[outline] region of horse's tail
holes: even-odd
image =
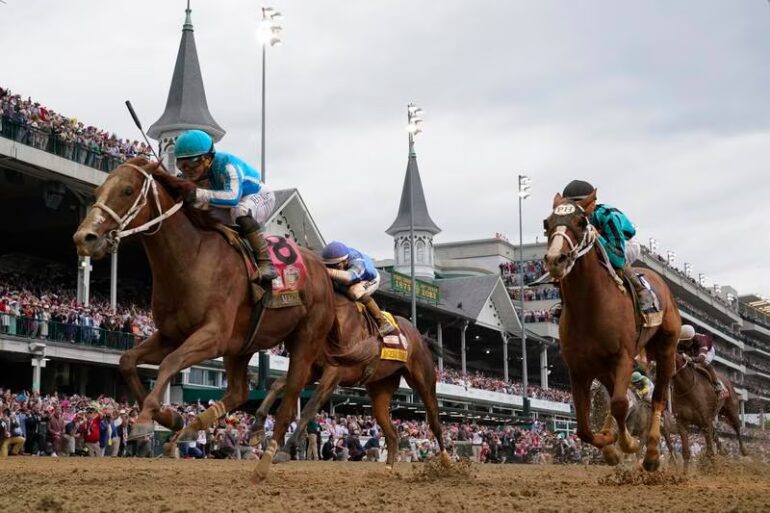
[[[457,366],[460,365],[460,361],[455,353],[439,345],[437,339],[430,337],[425,333],[421,335],[421,337],[435,359],[443,358],[444,363],[448,363],[453,366]]]

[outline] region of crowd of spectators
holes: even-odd
[[[16,141],[104,171],[110,171],[121,161],[137,156],[149,157],[151,152],[145,143],[136,140],[122,139],[115,134],[92,126],[86,126],[82,121],[60,114],[30,98],[25,99],[19,94],[12,93],[9,89],[0,87],[0,135]]]
[[[500,271],[504,282],[508,287],[515,286],[520,286],[523,277],[524,285],[528,284],[543,276],[546,272],[544,260],[540,259],[538,260],[528,260],[521,263],[517,262],[504,262],[499,264]]]
[[[551,286],[541,286],[533,288],[523,288],[524,301],[559,300],[560,298],[560,292],[558,288]],[[512,300],[519,301],[521,297],[522,289],[513,287],[515,288],[509,288],[509,294]]]
[[[558,323],[558,318],[552,315],[551,310],[527,310],[524,314],[524,323],[530,323],[553,322]]]
[[[483,373],[478,371],[466,372],[464,373],[458,370],[445,367],[442,371],[438,371],[438,381],[468,388],[473,388],[492,391],[501,393],[517,395],[522,395],[523,389],[523,384],[519,382],[507,381],[501,378],[488,376]],[[529,384],[527,388],[529,398],[539,399],[567,403],[571,402],[571,395],[569,391],[551,388],[546,389],[535,385]]]
[[[51,276],[39,270],[33,275],[26,275],[17,271],[9,272],[5,268],[0,274],[0,333],[18,336],[126,349],[138,341],[150,335],[155,329],[149,310],[135,304],[121,305],[113,312],[110,303],[96,294],[88,306],[79,304],[76,299],[76,290],[61,286],[65,282],[54,269]]]

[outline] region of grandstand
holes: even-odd
[[[409,316],[409,252],[407,184],[414,184],[418,328],[437,340],[456,361],[441,358],[437,364],[445,379],[437,385],[443,416],[491,423],[517,420],[523,411],[521,329],[527,330],[528,348],[525,365],[537,386],[527,390],[533,415],[569,427],[572,417],[571,405],[549,389],[568,386],[567,374],[558,354],[558,327],[548,320],[548,312],[559,298],[554,286],[530,286],[543,270],[539,263],[545,250],[542,242],[524,245],[524,268],[518,267],[519,249],[502,238],[433,243],[441,228],[430,218],[415,155],[410,155],[396,221],[386,230],[394,239],[394,258],[378,262],[384,280],[377,299],[394,313]],[[34,276],[33,281],[53,276],[57,302],[80,315],[86,308],[116,309],[131,303],[145,310],[150,285],[148,267],[139,240],[123,243],[118,259],[94,262],[76,257],[71,237],[86,211],[93,190],[104,181],[107,172],[125,158],[146,152],[146,148],[90,126],[70,137],[62,137],[62,119],[42,113],[40,105],[14,103],[10,93],[3,89],[0,138],[0,215],[9,220],[0,227],[0,274]],[[0,338],[1,387],[97,395],[104,393],[120,398],[128,394],[116,367],[121,350],[134,344],[143,331],[73,327],[68,321],[48,319],[45,336],[23,315],[4,313],[17,322],[13,330],[3,328]],[[705,288],[655,254],[645,249],[638,264],[662,274],[678,299],[683,320],[712,335],[717,346],[717,366],[737,385],[746,413],[763,412],[770,401],[770,308],[765,300],[723,287],[719,292]],[[174,140],[185,128],[207,129],[217,141],[225,134],[208,111],[191,27],[184,30],[165,113],[151,128],[165,162],[173,161]],[[325,240],[297,189],[276,191],[276,205],[267,230],[290,238],[311,249],[321,249]],[[221,362],[215,360],[182,372],[175,378],[166,396],[168,402],[190,402],[221,397],[226,382]],[[338,390],[327,407],[330,412],[365,412],[369,405],[363,389]],[[288,359],[278,353],[251,360],[252,371],[275,378],[287,371]],[[406,417],[424,414],[404,382],[394,401],[394,414]],[[522,328],[514,301],[522,279],[525,285],[525,322]],[[140,371],[146,385],[152,385],[156,369],[147,365]],[[264,396],[264,389],[255,388],[249,398],[255,402]],[[182,89],[195,93],[183,96],[173,93]],[[7,289],[10,301],[18,290]]]

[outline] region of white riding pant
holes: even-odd
[[[356,301],[366,296],[370,296],[378,289],[380,282],[380,276],[378,272],[376,279],[369,281],[363,281],[355,283],[348,288],[348,296],[355,301]]]
[[[640,244],[636,238],[637,237],[633,237],[625,242],[624,251],[625,255],[626,263],[630,265],[633,265],[635,261],[639,258],[641,253],[641,249]]]
[[[705,352],[705,363],[707,364],[711,364],[715,356],[715,348],[712,346],[706,354]]]
[[[263,185],[259,193],[243,196],[238,204],[232,207],[220,208],[212,209],[215,216],[218,220],[226,224],[235,225],[237,218],[244,216],[251,216],[261,225],[265,224],[273,210],[275,205],[275,194],[269,189]]]

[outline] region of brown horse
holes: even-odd
[[[619,445],[623,452],[634,453],[639,445],[629,434],[626,425],[628,402],[626,396],[635,357],[644,347],[648,356],[657,363],[652,415],[643,466],[647,470],[656,470],[659,466],[660,418],[666,403],[668,384],[674,369],[674,356],[681,328],[681,321],[675,301],[664,281],[656,274],[648,270],[642,271],[657,293],[663,313],[662,324],[658,327],[637,329],[637,311],[629,292],[621,287],[601,262],[596,246],[598,242],[595,228],[591,226],[584,210],[596,200],[596,191],[578,202],[556,195],[553,204],[554,210],[544,223],[548,240],[548,249],[545,259],[550,275],[559,282],[563,306],[559,327],[561,354],[569,370],[579,438],[599,448],[615,443],[618,437],[611,424],[606,422],[600,433],[593,433],[589,421],[591,381],[599,379],[611,395],[611,411],[619,431]]]
[[[370,322],[358,312],[354,303],[347,298],[337,294],[336,299],[337,318],[339,322],[339,334],[351,349],[367,356],[356,358],[368,362],[347,366],[325,365],[325,359],[316,361],[316,376],[320,374],[319,383],[311,399],[302,410],[301,418],[293,435],[283,450],[288,452],[297,446],[298,440],[307,425],[314,417],[321,405],[328,401],[337,386],[355,386],[364,382],[371,399],[373,413],[384,434],[388,452],[386,465],[392,469],[398,450],[398,436],[390,418],[390,401],[403,376],[411,388],[419,394],[425,406],[426,416],[432,431],[437,440],[443,460],[449,460],[445,450],[438,410],[434,356],[438,354],[438,348],[420,334],[409,321],[401,317],[396,317],[399,328],[408,340],[408,351],[407,362],[380,360],[373,364],[374,360],[379,358],[377,351],[380,343],[370,335],[377,332],[377,324]],[[255,431],[260,431],[271,406],[285,385],[284,378],[275,381],[256,414]]]
[[[291,353],[284,401],[278,411],[273,439],[254,472],[253,481],[260,481],[266,477],[276,449],[294,415],[297,398],[311,371],[312,363],[327,349],[328,337],[334,323],[334,300],[332,284],[320,259],[308,250],[301,250],[307,269],[304,293],[305,305],[266,310],[253,340],[247,340],[251,324],[252,306],[250,285],[242,258],[213,227],[211,219],[200,211],[183,208],[180,200],[193,185],[160,171],[159,164],[138,158],[118,166],[95,192],[96,202],[73,236],[79,255],[98,259],[116,247],[121,237],[140,232],[153,275],[152,314],[158,331],[121,356],[119,367],[131,390],[143,406],[133,433],[143,434],[153,430],[153,420],[172,429],[182,428],[181,418],[171,410],[161,410],[161,397],[170,379],[182,370],[211,359],[223,357],[228,383],[226,394],[183,430],[188,434],[211,425],[218,418],[248,399],[247,367],[252,353],[285,342]],[[155,387],[148,394],[137,373],[137,365],[144,364],[160,365]]]
[[[722,399],[705,373],[697,369],[695,363],[687,356],[677,352],[676,359],[676,369],[673,379],[673,392],[672,405],[682,443],[682,454],[686,471],[691,455],[689,446],[688,429],[693,424],[703,431],[706,444],[706,454],[710,457],[714,455],[714,442],[721,453],[721,445],[714,424],[718,415],[723,416],[736,433],[741,455],[746,455],[740,430],[739,402],[733,385],[721,375],[716,373],[728,389],[729,395],[726,399]]]

